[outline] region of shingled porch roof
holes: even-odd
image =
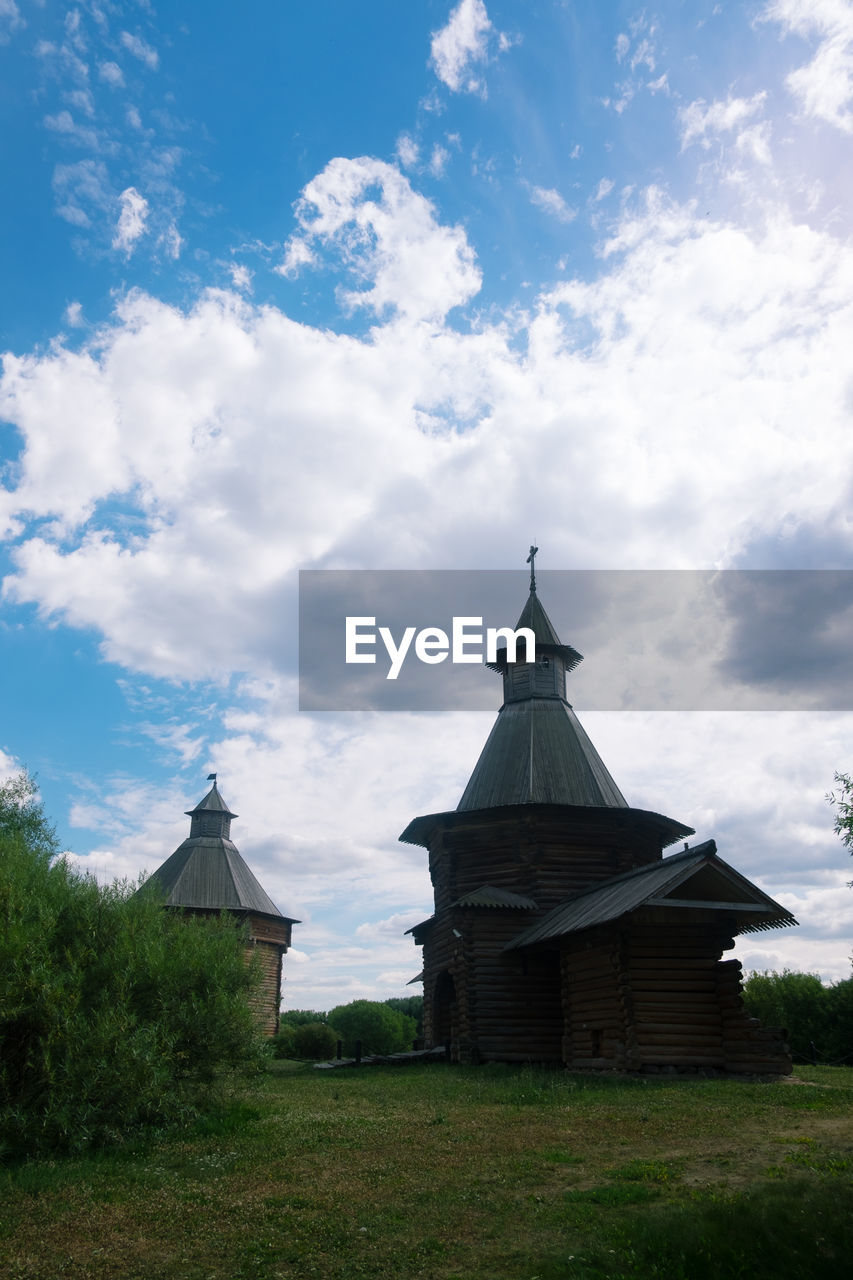
[[[510,950],[550,941],[615,920],[644,906],[730,911],[736,916],[734,933],[751,932],[797,925],[792,914],[717,856],[715,841],[709,840],[697,846],[594,886],[570,898],[523,931],[503,949]]]

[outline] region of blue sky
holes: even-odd
[[[173,851],[212,768],[236,812],[235,840],[281,909],[302,919],[288,963],[287,1003],[320,1008],[360,995],[399,995],[420,964],[404,930],[430,910],[431,894],[423,856],[395,839],[414,814],[455,807],[491,723],[490,713],[299,715],[295,696],[298,569],[519,569],[535,536],[543,569],[852,568],[850,513],[853,296],[850,141],[853,134],[853,6],[846,0],[608,4],[562,0],[283,4],[0,1],[0,152],[6,197],[0,206],[0,576],[0,767],[33,769],[65,843],[98,876],[136,875]],[[836,770],[851,768],[849,712],[589,712],[584,723],[630,803],[674,815],[795,912],[803,928],[739,945],[746,965],[849,973],[851,874],[824,797]],[[570,616],[553,616],[564,640],[577,643]]]

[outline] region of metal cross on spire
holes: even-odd
[[[526,563],[530,564],[530,592],[532,593],[536,591],[535,570],[535,557],[538,552],[539,548],[531,544],[530,549],[530,553],[527,559]]]

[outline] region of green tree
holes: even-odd
[[[817,975],[793,972],[786,969],[782,973],[774,972],[752,973],[744,984],[743,997],[746,1010],[766,1026],[784,1027],[787,1031],[792,1055],[797,1062],[811,1061],[813,1044],[820,1058],[830,1059],[830,991]]]
[[[325,1012],[295,1009],[282,1012],[280,1016],[280,1027],[289,1026],[296,1027],[310,1023],[323,1023],[328,1020],[328,1016]]]
[[[297,1028],[290,1024],[280,1023],[278,1031],[271,1043],[272,1054],[277,1059],[291,1059],[297,1057],[295,1036]]]
[[[411,996],[390,998],[383,1002],[390,1008],[413,1018],[416,1023],[416,1035],[420,1037],[423,1033],[423,995],[413,995]]]
[[[328,1015],[328,1020],[339,1032],[344,1044],[344,1054],[351,1055],[355,1054],[356,1041],[361,1040],[363,1054],[386,1054],[410,1049],[416,1032],[416,1020],[390,1008],[384,1003],[365,1000],[358,1000],[336,1007]]]
[[[59,845],[55,830],[45,817],[34,779],[26,771],[22,771],[0,784],[0,839],[7,843],[22,843],[31,853],[34,858],[49,860],[59,852]]]
[[[838,1064],[853,1065],[853,977],[831,984],[827,994],[828,1018],[828,1038],[825,1051],[828,1059]]]
[[[103,887],[59,857],[55,832],[44,816],[33,781],[24,774],[0,786],[0,1155],[87,1147],[121,1140],[127,1132],[143,1125],[161,1125],[194,1116],[211,1098],[211,1085],[219,1072],[259,1062],[263,1043],[249,998],[258,974],[244,959],[245,936],[233,918],[185,918],[164,909],[158,896],[126,882]]]
[[[339,1036],[338,1031],[326,1022],[315,1022],[301,1024],[295,1030],[295,1048],[297,1057],[317,1061],[326,1060],[334,1057]]]
[[[853,854],[853,782],[849,774],[836,772],[834,776],[836,789],[827,795],[827,799],[835,809],[834,831],[840,838],[843,845]],[[847,887],[853,887],[853,881],[849,881]]]

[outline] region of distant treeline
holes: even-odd
[[[354,1056],[358,1042],[364,1054],[387,1054],[411,1049],[414,1041],[422,1034],[423,999],[420,995],[389,999],[383,1002],[358,1000],[338,1006],[327,1013],[311,1010],[289,1010],[281,1015],[279,1032],[273,1045],[277,1057],[321,1060],[334,1055],[340,1040],[344,1056]]]
[[[853,1065],[853,977],[825,986],[817,975],[786,970],[781,973],[773,972],[752,973],[744,984],[743,997],[747,1010],[764,1025],[786,1028],[794,1062],[804,1063],[813,1061],[824,1064]]]

